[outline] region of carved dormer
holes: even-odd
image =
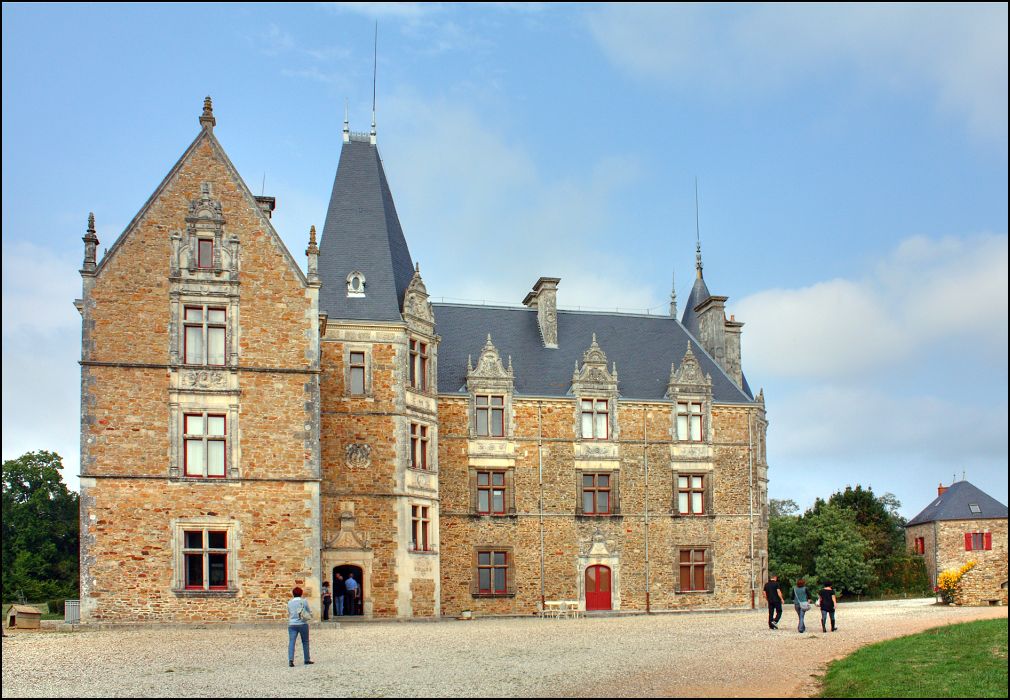
[[[678,402],[674,412],[674,422],[673,433],[676,440],[694,442],[711,442],[711,425],[712,383],[711,375],[704,373],[689,341],[687,349],[679,367],[672,363],[666,398]],[[701,415],[701,434],[692,434],[692,415]]]
[[[508,437],[511,432],[512,399],[514,391],[514,374],[510,356],[506,369],[489,333],[475,367],[472,362],[472,358],[468,357],[466,388],[470,396],[470,432],[472,437]]]
[[[200,197],[190,201],[186,222],[185,235],[177,231],[170,234],[173,249],[172,264],[172,275],[178,277],[183,270],[191,276],[219,275],[223,272],[229,272],[228,278],[234,280],[238,278],[238,263],[239,241],[237,236],[233,234],[226,239],[223,229],[225,222],[221,202],[213,197],[210,183],[203,182]]]
[[[425,285],[419,271],[419,264],[416,264],[414,274],[404,294],[403,305],[403,316],[410,329],[428,336],[434,336],[435,319],[433,311]]]
[[[576,433],[581,439],[616,440],[618,436],[618,426],[616,413],[618,392],[618,374],[615,362],[609,372],[607,368],[607,357],[598,344],[594,333],[591,344],[583,355],[581,367],[576,362],[570,393],[576,397]],[[605,410],[607,414],[607,428],[604,435],[597,417]]]
[[[701,366],[694,353],[690,341],[686,352],[678,370],[675,363],[671,365],[671,373],[665,398],[674,399],[679,394],[705,395],[711,398],[712,388],[711,375],[703,373]]]

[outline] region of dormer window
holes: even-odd
[[[200,238],[198,242],[197,267],[200,269],[213,269],[214,265],[213,256],[214,248],[214,241],[210,238]]]
[[[360,272],[356,271],[349,274],[347,278],[347,297],[365,297],[365,276]]]

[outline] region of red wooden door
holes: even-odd
[[[611,568],[601,565],[595,565],[587,568],[585,574],[585,590],[586,610],[612,610],[611,593]]]

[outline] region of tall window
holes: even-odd
[[[226,416],[199,412],[199,414],[184,414],[184,475],[190,477],[224,478],[226,471]]]
[[[703,421],[702,404],[698,402],[678,402],[677,407],[677,434],[679,439],[683,441],[698,442],[703,442]]]
[[[208,529],[186,529],[183,538],[184,587],[189,590],[223,590],[228,588],[228,532]]]
[[[188,364],[225,365],[226,310],[222,308],[204,306],[184,306],[184,362]]]
[[[420,341],[411,339],[409,342],[410,356],[410,387],[423,391],[428,389],[427,375],[429,354],[428,353],[428,344]]]
[[[916,537],[914,541],[914,553],[921,555],[925,554],[925,542],[924,537]]]
[[[509,555],[507,551],[490,550],[478,551],[477,558],[477,590],[479,594],[488,595],[504,595],[508,593],[508,561]]]
[[[198,249],[197,262],[198,269],[212,269],[214,266],[213,255],[214,239],[204,239],[200,238],[197,244]]]
[[[679,553],[680,583],[681,592],[694,591],[707,591],[706,580],[706,568],[707,564],[706,549],[681,549]]]
[[[607,440],[609,435],[609,401],[605,399],[581,399],[581,434],[583,439],[590,439]]]
[[[611,478],[609,474],[583,474],[582,479],[582,512],[586,515],[605,515],[611,513]]]
[[[506,487],[505,472],[491,471],[477,471],[477,513],[485,515],[504,515],[506,511],[505,501]]]
[[[678,510],[681,515],[697,515],[704,514],[705,477],[701,475],[678,475]]]
[[[428,470],[428,432],[429,428],[415,423],[410,423],[411,459],[410,468],[424,470]]]
[[[413,551],[430,551],[429,540],[429,530],[430,522],[428,506],[421,506],[411,505],[412,525],[412,538],[411,547]]]
[[[476,435],[481,436],[500,437],[504,436],[504,396],[488,395],[475,395],[476,417]]]
[[[353,351],[349,353],[349,374],[350,394],[355,395],[362,395],[366,393],[365,387],[366,379],[365,352]]]

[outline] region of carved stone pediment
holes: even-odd
[[[600,395],[617,395],[618,375],[615,362],[610,372],[607,368],[607,358],[604,352],[597,342],[595,334],[593,334],[592,343],[583,355],[581,368],[577,362],[573,373],[571,394],[579,395],[589,394]]]
[[[470,393],[486,393],[495,391],[512,394],[514,385],[514,375],[510,356],[507,368],[503,365],[500,354],[492,342],[491,335],[488,334],[486,343],[479,357],[475,367],[472,363],[472,358],[468,358],[467,388]]]
[[[590,541],[580,546],[580,557],[584,558],[601,559],[617,558],[618,554],[616,543],[608,542],[603,532],[598,528],[594,533]]]
[[[224,389],[228,388],[228,372],[220,370],[186,370],[182,372],[182,383],[183,388],[200,389]]]
[[[370,550],[367,535],[358,531],[356,527],[356,519],[353,512],[353,508],[341,510],[339,531],[325,542],[325,549],[352,550]]]
[[[703,373],[700,363],[694,353],[690,341],[679,368],[672,364],[670,377],[666,394],[666,398],[674,398],[679,394],[703,394],[710,395],[712,391],[712,380],[710,375]]]
[[[408,324],[430,334],[433,332],[435,320],[433,311],[426,288],[420,274],[418,264],[415,268],[415,272],[404,294],[403,309],[404,316]]]

